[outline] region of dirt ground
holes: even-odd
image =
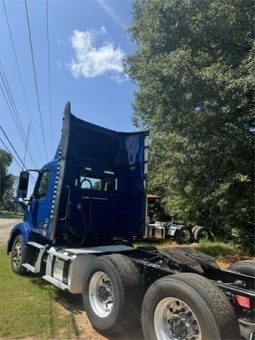
[[[70,315],[72,324],[73,335],[70,339],[102,340],[107,339],[95,331],[92,327],[88,319],[83,307],[82,300],[82,295],[72,295],[68,293],[60,291],[61,296],[58,303],[57,302],[59,313],[62,315]],[[64,333],[62,339],[66,339]]]
[[[65,292],[59,291],[59,297],[58,306],[60,314],[70,315],[72,322],[74,334],[71,339],[102,340],[107,339],[96,332],[92,327],[87,317],[83,307],[81,295],[73,295],[69,293]],[[0,244],[6,244],[11,229],[19,220],[11,218],[6,219],[4,218],[0,218]],[[247,259],[247,257],[232,256],[228,256],[223,259],[225,260],[218,261],[218,263],[222,269],[226,269],[231,263],[241,260]],[[141,333],[137,332],[125,338],[140,340],[142,338]],[[123,338],[119,339],[115,339],[111,338],[110,340],[126,340]],[[62,338],[62,339],[66,339],[64,333]]]

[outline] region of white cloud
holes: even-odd
[[[124,55],[123,51],[119,48],[115,48],[113,44],[106,40],[99,46],[97,48],[96,42],[102,38],[107,39],[107,32],[104,26],[98,31],[92,30],[84,31],[84,32],[77,30],[73,31],[72,35],[69,39],[72,45],[74,52],[74,57],[68,67],[73,76],[77,78],[82,76],[86,78],[93,78],[99,76],[105,75],[119,83],[124,81],[126,78],[123,73],[123,63],[122,63]]]

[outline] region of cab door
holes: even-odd
[[[50,226],[50,214],[52,202],[52,193],[50,189],[51,172],[50,169],[43,169],[40,173],[35,187],[32,199],[30,203],[30,207],[29,208],[32,221],[32,231],[37,234],[41,236],[46,237],[48,230]]]

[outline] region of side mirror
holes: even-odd
[[[29,172],[27,171],[22,171],[20,174],[18,188],[17,193],[17,197],[22,198],[26,198],[27,196],[28,187],[29,179]]]

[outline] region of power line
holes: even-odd
[[[41,130],[42,134],[44,147],[45,151],[46,158],[48,161],[48,156],[47,152],[46,143],[43,125],[42,118],[41,108],[40,104],[38,87],[37,78],[36,74],[34,56],[33,51],[33,47],[31,33],[29,17],[27,5],[27,1],[25,0],[26,17],[27,21],[28,30],[29,36],[30,48],[32,60],[33,70],[35,84],[37,101],[39,114]]]
[[[10,145],[14,152],[18,158],[22,165],[21,167],[20,165],[14,157],[12,153],[10,152],[8,148],[5,144],[1,138],[0,139],[3,144],[7,148],[8,152],[12,155],[13,159],[15,159],[16,163],[18,164],[22,171],[25,167],[25,171],[27,168],[24,163],[21,159],[12,143],[6,133],[2,127],[1,125],[0,128],[2,131],[6,139]],[[35,180],[33,176],[31,175],[32,180],[33,178],[33,182],[35,182]]]
[[[11,153],[11,155],[13,159],[22,171],[23,171],[23,167],[22,167],[14,156],[13,154],[2,139],[1,138],[0,136],[0,140],[4,146],[6,150],[10,155]],[[35,179],[31,174],[31,179],[33,183],[35,183]]]
[[[20,117],[18,113],[17,108],[14,101],[13,96],[10,89],[7,78],[6,77],[4,69],[1,62],[0,63],[0,75],[2,79],[7,96],[11,105],[8,105],[9,109],[16,123],[17,123],[16,126],[24,144],[25,146],[26,142],[26,135],[24,131]],[[28,154],[31,161],[35,169],[35,165],[33,159],[29,150],[28,149]],[[2,94],[4,92],[2,87],[1,85]],[[5,95],[4,96],[7,103],[7,99]],[[12,107],[12,111],[10,108],[10,107]]]
[[[14,157],[12,153],[4,142],[1,138],[0,136],[0,140],[6,149],[6,151],[8,151],[11,155],[14,160],[17,164],[22,171],[22,167],[15,157]]]
[[[1,138],[0,136],[0,140],[8,153],[12,156],[12,158],[23,172],[23,168],[22,167],[14,156],[13,154],[9,149],[5,143]],[[35,184],[35,180],[33,176],[31,174],[31,180],[33,183],[34,184]]]
[[[1,125],[0,128],[2,131],[5,137],[9,143],[12,149],[15,153],[21,163],[23,168],[27,168],[26,167],[19,155],[16,150],[12,143],[8,137],[6,133],[2,127]]]
[[[8,82],[1,62],[0,63],[0,76],[2,80],[4,86],[5,92],[7,95],[9,102],[9,110],[11,106],[11,111],[15,120],[17,124],[17,128],[20,134],[20,136],[23,140],[24,142],[25,136],[24,130],[19,116],[20,115],[18,115],[16,106],[12,96]],[[3,92],[3,87],[2,90]],[[5,98],[6,100],[6,97]]]
[[[12,108],[11,108],[5,93],[3,88],[0,82],[0,88],[4,98],[9,109],[11,113],[14,120],[14,122],[21,137],[22,138],[19,125],[18,124],[16,120],[16,118],[12,110]]]
[[[49,104],[50,122],[50,128],[51,146],[51,153],[53,148],[52,127],[52,111],[51,92],[51,77],[50,58],[50,53],[49,34],[49,15],[48,4],[48,0],[46,0],[46,17],[47,35],[47,48],[48,54],[47,52],[48,60],[48,82],[49,100]]]
[[[9,104],[5,94],[2,87],[1,82],[0,84],[0,88],[1,90],[7,105],[8,105],[8,107],[13,117],[14,121],[19,133],[20,133],[19,127],[16,121],[15,116],[13,116],[13,113],[11,109],[10,104]],[[33,164],[35,168],[35,166],[33,160],[31,160]],[[31,159],[31,155],[30,158]]]
[[[24,84],[22,78],[21,73],[15,46],[14,42],[11,28],[7,12],[5,4],[5,0],[3,0],[3,6],[5,14],[7,24],[9,32],[11,42],[17,68],[20,82],[26,105],[27,111],[30,121],[34,138],[36,147],[39,155],[41,155],[41,153],[37,142],[35,130],[33,125],[30,111],[27,98]]]

